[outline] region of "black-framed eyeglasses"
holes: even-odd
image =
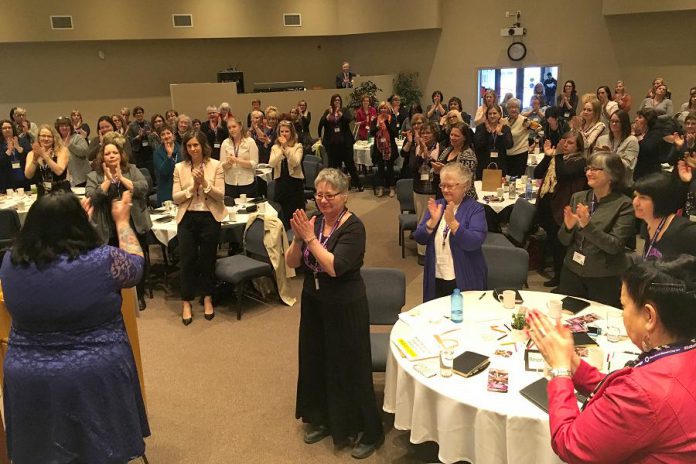
[[[340,193],[331,194],[325,193],[318,193],[314,195],[314,196],[317,201],[323,200],[332,201],[338,196],[342,194]]]

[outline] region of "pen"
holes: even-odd
[[[497,326],[493,326],[492,325],[491,330],[501,333],[504,333],[505,335],[506,332],[497,328]]]
[[[478,300],[480,300],[485,296],[486,292],[483,292],[480,296]]]
[[[508,334],[505,334],[503,335],[496,340],[500,340],[508,336],[506,335]]]
[[[511,330],[507,325],[508,324],[504,324],[504,326],[508,331],[512,331]]]
[[[514,342],[504,342],[506,343],[502,343],[501,346],[508,345],[513,345],[516,343]]]
[[[641,354],[639,353],[629,351],[625,351],[622,353],[627,354],[639,356]]]

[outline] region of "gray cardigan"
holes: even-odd
[[[88,174],[85,194],[91,200],[94,210],[92,221],[103,241],[108,243],[113,225],[111,214],[110,198],[116,193],[110,190],[108,194],[103,191],[100,186],[104,179],[104,174],[93,171]],[[123,170],[123,176],[132,181],[134,185],[132,196],[131,219],[136,232],[142,235],[151,229],[152,223],[147,208],[148,183],[138,168],[134,164],[129,164],[127,170]]]
[[[567,249],[564,266],[581,277],[597,277],[616,276],[622,273],[630,264],[625,248],[628,239],[635,233],[634,224],[635,219],[631,200],[626,196],[617,192],[613,192],[600,200],[587,226],[583,228],[577,225],[569,231],[563,224],[558,233],[559,240]],[[589,209],[593,196],[592,189],[574,193],[569,204],[574,212],[578,203],[584,203]],[[579,264],[572,259],[576,251],[585,256],[584,266]]]
[[[70,137],[68,146],[67,147],[70,153],[67,169],[71,179],[71,184],[72,186],[84,184],[87,178],[87,174],[91,171],[91,166],[87,158],[88,148],[87,141],[80,135],[76,133]]]

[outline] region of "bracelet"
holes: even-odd
[[[312,241],[316,240],[318,239],[314,236],[312,237],[308,240],[306,242],[307,247]]]
[[[561,377],[565,377],[572,378],[572,374],[570,370],[566,368],[554,368],[550,370],[550,377],[552,378]]]

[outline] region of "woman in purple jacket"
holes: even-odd
[[[429,199],[428,210],[414,234],[416,241],[426,247],[423,283],[424,293],[423,300],[427,301],[451,294],[456,287],[462,290],[481,290],[487,287],[487,267],[481,247],[487,234],[487,225],[483,206],[474,199],[465,196],[472,182],[472,174],[469,169],[458,163],[444,165],[440,172],[440,186],[444,198],[439,200]]]

